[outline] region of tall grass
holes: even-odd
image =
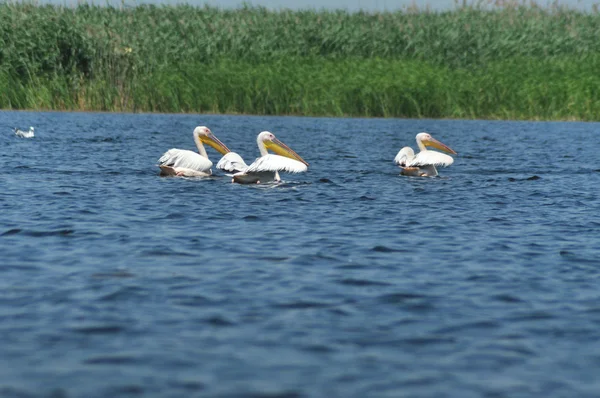
[[[600,14],[515,4],[496,9],[468,6],[445,12],[418,10],[377,13],[334,11],[271,11],[258,7],[225,10],[184,6],[144,6],[122,9],[82,5],[72,8],[16,3],[0,3],[0,108],[27,108],[185,112],[433,117],[600,120],[600,39]]]

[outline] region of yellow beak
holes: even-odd
[[[212,147],[216,150],[223,155],[227,154],[227,153],[231,152],[224,144],[211,133],[210,134],[204,135],[200,137],[200,140],[204,143]]]
[[[266,141],[264,143],[266,148],[271,150],[275,153],[279,155],[293,159],[299,161],[309,167],[309,164],[303,159],[294,151],[282,142],[276,138],[272,140]]]
[[[456,152],[449,147],[437,140],[433,138],[429,139],[431,140],[423,141],[424,145],[438,149],[450,154],[457,154]]]

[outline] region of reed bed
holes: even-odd
[[[600,12],[586,13],[559,7],[542,8],[532,5],[510,4],[491,9],[487,5],[467,6],[444,12],[410,9],[402,11],[377,13],[334,11],[270,11],[256,6],[230,10],[182,5],[121,8],[80,5],[75,8],[0,2],[0,108],[63,109],[125,111],[196,112],[311,115],[600,120],[600,68]]]

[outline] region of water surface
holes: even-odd
[[[598,123],[573,123],[172,115],[0,112],[0,237],[0,397],[58,396],[79,397],[131,396],[384,397],[414,396],[423,397],[596,397],[600,392],[600,243],[600,177]],[[223,142],[250,162],[258,154],[254,138],[262,130],[272,131],[311,164],[308,173],[283,175],[283,184],[240,187],[218,172],[211,179],[159,178],[156,161],[168,148],[194,149],[192,130],[204,124]],[[403,178],[391,160],[403,145],[415,146],[414,135],[425,130],[458,152],[454,166],[440,170],[440,178]],[[22,139],[13,136],[11,128],[35,126],[36,138]],[[207,149],[215,164],[219,154]]]

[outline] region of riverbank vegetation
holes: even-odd
[[[23,3],[0,3],[0,108],[117,111],[182,112],[456,118],[549,119],[600,120],[600,12],[583,12],[557,7],[543,8],[533,5],[505,4],[501,7],[465,6],[442,12],[415,9],[378,13],[335,11],[271,11],[256,6],[229,10],[181,5],[122,8],[84,5],[69,7]]]

